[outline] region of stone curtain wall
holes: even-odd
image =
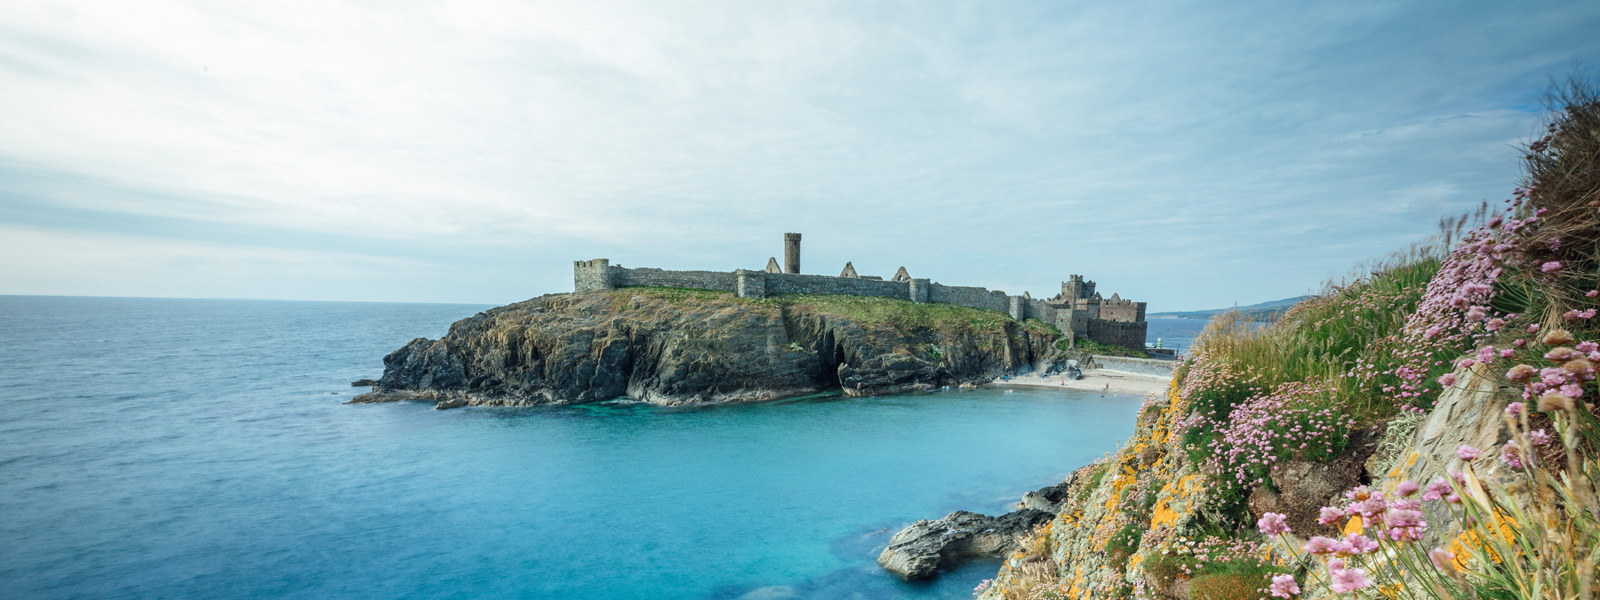
[[[847,295],[910,299],[909,283],[888,281],[876,279],[835,277],[820,275],[760,272],[766,278],[765,291],[766,295],[791,294]]]
[[[1132,322],[1145,321],[1145,302],[1134,302],[1127,300],[1108,300],[1101,303],[1099,309],[1099,318],[1114,321]]]
[[[1132,323],[1099,319],[1089,319],[1087,325],[1087,337],[1096,341],[1130,348],[1143,349],[1147,332],[1147,323],[1143,322]]]
[[[992,291],[979,287],[948,286],[935,283],[930,286],[929,297],[929,302],[953,304],[963,306],[993,310],[1009,314],[1009,302],[1006,294],[1002,291]]]
[[[730,292],[737,292],[737,284],[736,275],[731,272],[693,271],[673,271],[651,268],[626,268],[616,267],[612,269],[615,274],[615,287],[668,287],[701,289]]]

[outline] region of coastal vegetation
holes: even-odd
[[[863,326],[884,326],[952,332],[998,331],[1014,321],[1008,316],[995,311],[941,303],[917,303],[903,299],[862,296],[795,294],[776,295],[763,299],[738,298],[733,293],[686,288],[644,287],[631,287],[608,293],[614,307],[623,308],[636,296],[649,296],[663,299],[672,304],[713,300],[738,305],[795,309],[847,318]],[[1023,321],[1023,326],[1041,335],[1061,335],[1055,327],[1034,318]]]
[[[1138,349],[1126,348],[1089,339],[1080,339],[1069,345],[1065,339],[1057,340],[1057,348],[1064,351],[1071,350],[1077,353],[1087,355],[1099,355],[1123,357],[1148,358],[1150,353]]]
[[[1080,477],[1050,528],[1009,558],[996,578],[976,591],[982,598],[1593,598],[1600,553],[1600,422],[1596,420],[1596,369],[1600,356],[1600,95],[1592,81],[1572,80],[1552,93],[1547,130],[1524,147],[1525,178],[1505,203],[1443,222],[1438,237],[1368,266],[1259,328],[1236,316],[1216,316],[1192,347],[1167,394],[1146,400],[1133,437],[1120,450],[1088,468],[1104,477]]]

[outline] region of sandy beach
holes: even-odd
[[[1164,393],[1171,382],[1171,376],[1166,377],[1105,369],[1090,369],[1083,371],[1083,379],[1075,380],[1066,378],[1061,375],[1045,376],[1031,374],[1023,375],[1006,380],[994,380],[991,385],[1042,387],[1134,395],[1140,396]]]

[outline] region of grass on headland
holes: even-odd
[[[1422,301],[1430,280],[1438,273],[1452,236],[1443,234],[1430,241],[1375,262],[1342,283],[1329,283],[1319,296],[1293,307],[1276,322],[1262,328],[1228,313],[1214,317],[1192,346],[1192,355],[1204,355],[1229,363],[1233,370],[1251,381],[1250,389],[1270,388],[1290,382],[1307,382],[1328,390],[1326,401],[1363,420],[1382,419],[1398,413],[1392,389],[1400,383],[1391,376],[1383,376],[1417,359],[1394,348],[1403,341],[1406,326]],[[1430,353],[1427,370],[1449,370],[1431,362],[1450,361],[1468,349],[1449,347]],[[1370,376],[1353,378],[1352,373],[1366,373]]]
[[[1057,340],[1056,349],[1065,350],[1098,355],[1139,358],[1149,358],[1149,353],[1141,350],[1132,349],[1084,338],[1076,341],[1070,348],[1066,339]]]
[[[902,299],[873,297],[830,295],[781,295],[756,301],[774,305],[805,307],[817,312],[842,316],[864,325],[887,325],[902,329],[929,329],[939,331],[998,331],[1014,321],[1007,315],[997,311],[938,303],[917,303]]]
[[[800,307],[820,313],[842,316],[864,326],[885,325],[907,330],[924,329],[949,332],[997,332],[1015,321],[1008,315],[997,311],[938,303],[916,303],[902,299],[874,297],[827,295],[779,295],[762,299],[738,298],[730,292],[688,288],[644,287],[628,287],[613,292],[613,309],[627,308],[629,297],[642,295],[661,298],[674,305],[690,302],[725,301],[744,302],[759,306],[782,307]],[[1019,325],[1034,335],[1060,335],[1055,327],[1035,319],[1027,319]]]

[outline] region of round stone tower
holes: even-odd
[[[800,251],[801,233],[787,233],[784,235],[785,245],[784,254],[785,258],[784,263],[784,273],[800,273]]]

